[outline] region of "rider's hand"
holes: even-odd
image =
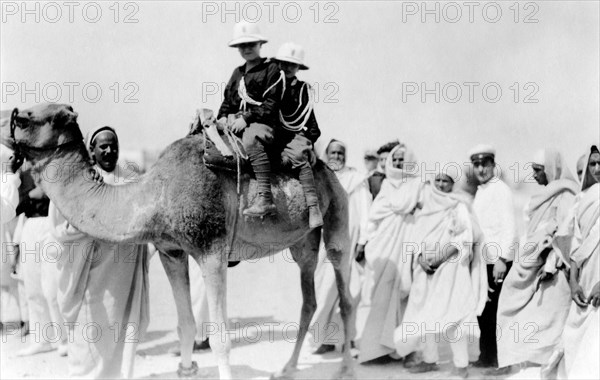
[[[12,156],[9,159],[7,168],[8,172],[12,173],[16,173],[18,170],[22,165],[24,161],[24,158],[20,155],[18,155],[15,151]]]
[[[240,117],[236,119],[231,126],[231,130],[236,134],[242,132],[247,126],[247,124],[244,118]]]
[[[226,117],[222,117],[216,121],[216,124],[221,127],[224,128],[228,127],[227,126],[227,119]]]

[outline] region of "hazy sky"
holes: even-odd
[[[269,41],[262,50],[264,56],[273,56],[281,43],[292,40],[306,47],[309,70],[300,73],[300,78],[313,83],[318,95],[316,113],[323,135],[321,144],[334,137],[348,142],[350,164],[362,167],[362,152],[396,137],[411,145],[419,158],[427,162],[466,161],[469,148],[483,141],[497,146],[499,162],[506,167],[518,161],[522,167],[539,147],[559,146],[571,163],[593,142],[599,141],[599,6],[597,1],[502,2],[476,2],[472,9],[463,3],[426,2],[431,14],[422,13],[421,2],[286,2],[278,4],[267,1],[245,3],[156,1],[148,2],[115,2],[30,3],[25,13],[20,2],[2,2],[1,51],[2,109],[23,108],[47,100],[73,104],[84,132],[103,125],[113,125],[119,132],[123,149],[160,149],[185,134],[197,107],[219,108],[222,89],[235,67],[243,63],[236,49],[227,47],[237,16],[256,21]],[[430,90],[422,100],[423,90]]]

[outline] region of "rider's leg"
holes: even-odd
[[[273,129],[265,124],[252,123],[244,131],[242,138],[243,143],[257,180],[258,190],[258,195],[251,206],[242,213],[248,216],[262,216],[276,212],[276,207],[273,202],[270,179],[271,173],[271,165],[265,150],[265,144],[270,144],[273,140]]]

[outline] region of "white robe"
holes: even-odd
[[[600,362],[598,358],[600,354],[600,321],[599,308],[591,305],[583,308],[572,302],[571,306],[563,332],[562,340],[564,349],[564,368],[568,379],[600,379]],[[583,289],[584,297],[588,297],[592,289],[600,280],[600,184],[597,183],[579,195],[575,208],[574,235],[572,242],[571,259],[577,263],[580,268],[579,283]]]
[[[14,241],[8,225],[12,222],[16,215],[16,210],[19,200],[18,188],[21,182],[18,175],[10,173],[2,173],[4,182],[0,186],[1,195],[0,236],[0,247],[1,251],[0,270],[0,322],[4,323],[11,322],[20,322],[29,318],[22,318],[20,311],[18,293],[18,284],[16,280],[11,277],[11,264],[14,262],[16,250],[8,247],[7,243]]]
[[[467,205],[434,189],[432,185],[426,185],[423,190],[423,209],[415,212],[414,227],[408,241],[417,244],[415,255],[412,261],[412,281],[406,309],[400,324],[394,333],[394,341],[397,353],[402,357],[421,349],[425,334],[434,334],[437,342],[445,340],[452,343],[468,336],[472,339],[479,336],[477,317],[483,310],[487,297],[487,280],[486,269],[478,242],[480,235]],[[458,253],[443,262],[433,274],[427,274],[418,262],[419,255],[431,263],[444,250],[454,247],[458,248]]]
[[[410,177],[398,185],[394,185],[387,179],[383,181],[381,189],[370,210],[367,230],[368,242],[365,248],[366,263],[367,261],[363,297],[360,308],[366,308],[368,314],[361,334],[359,362],[365,362],[392,353],[396,350],[392,334],[402,320],[410,290],[412,256],[415,252],[413,244],[406,244],[413,232],[415,217],[413,213],[419,201],[422,185],[420,177]]]
[[[560,221],[566,218],[569,210],[573,207],[574,194],[577,190],[574,182],[554,181],[533,198],[529,205],[528,214],[529,221],[526,235],[520,245],[519,254],[507,276],[499,297],[497,321],[502,333],[498,338],[498,356],[499,368],[528,361],[542,365],[546,363],[560,340],[567,315],[572,301],[566,271],[557,269],[564,264],[553,249],[545,256],[544,252],[554,240],[554,232]],[[552,278],[540,283],[540,276],[543,272],[553,273]]]

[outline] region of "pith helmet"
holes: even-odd
[[[304,63],[305,52],[302,46],[292,42],[289,42],[282,44],[278,51],[275,58],[276,60],[294,63],[300,65],[300,70],[305,70],[310,69]]]
[[[227,44],[231,47],[236,47],[241,44],[245,43],[258,42],[265,43],[269,41],[263,36],[261,34],[257,24],[246,22],[248,21],[241,21],[234,26],[233,39]]]

